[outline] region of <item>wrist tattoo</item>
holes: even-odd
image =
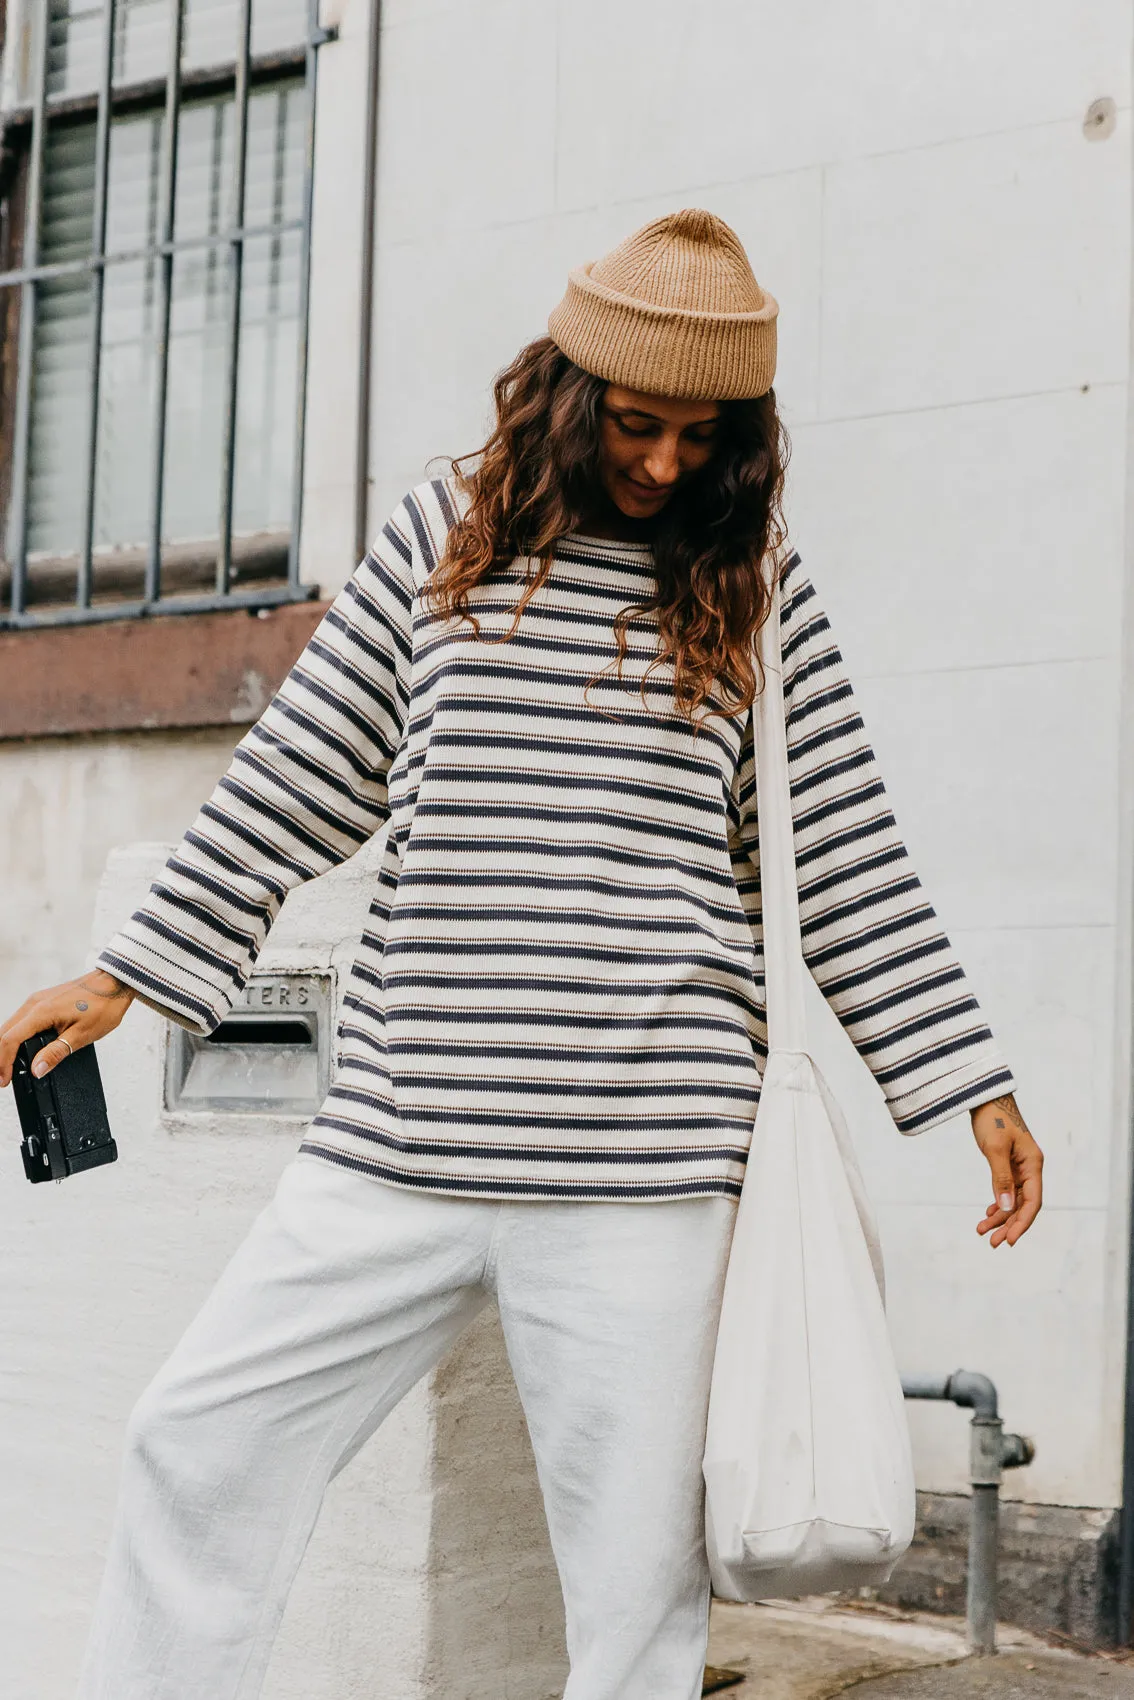
[[[86,978],[80,979],[77,984],[85,991],[96,997],[111,1000],[128,995],[130,988],[117,981],[113,976],[106,974],[106,978],[111,980],[113,989],[107,990],[91,985]],[[85,1003],[77,1002],[76,1007],[80,1009],[88,1008]]]
[[[1026,1122],[1020,1112],[1012,1093],[993,1099],[988,1107],[1003,1111],[1010,1121],[1023,1131],[1028,1131]],[[1001,1127],[1005,1124],[998,1115],[996,1124]]]

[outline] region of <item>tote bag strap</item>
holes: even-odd
[[[802,951],[789,778],[781,646],[781,592],[776,561],[771,611],[758,632],[758,646],[765,682],[752,707],[753,716],[766,998],[770,1050],[807,1051],[804,991],[805,964]]]

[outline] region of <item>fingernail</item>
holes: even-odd
[[[1014,1202],[1013,1196],[1009,1192],[1004,1192],[999,1197],[999,1204],[1002,1209],[1009,1211],[1013,1208]]]

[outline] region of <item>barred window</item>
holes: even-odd
[[[9,0],[0,157],[0,306],[3,354],[4,603],[0,623],[16,626],[296,600],[309,594],[297,581],[302,479],[316,49],[327,37],[317,24],[317,0],[25,0],[15,16]]]

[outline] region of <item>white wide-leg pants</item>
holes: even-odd
[[[289,1589],[316,1520],[326,1485],[493,1295],[531,1436],[564,1597],[571,1670],[564,1700],[694,1700],[700,1695],[709,1599],[700,1476],[711,1360],[735,1206],[720,1197],[646,1204],[486,1201],[416,1194],[300,1154],[131,1417],[116,1524],[80,1686],[80,1700],[253,1700],[259,1693]]]

